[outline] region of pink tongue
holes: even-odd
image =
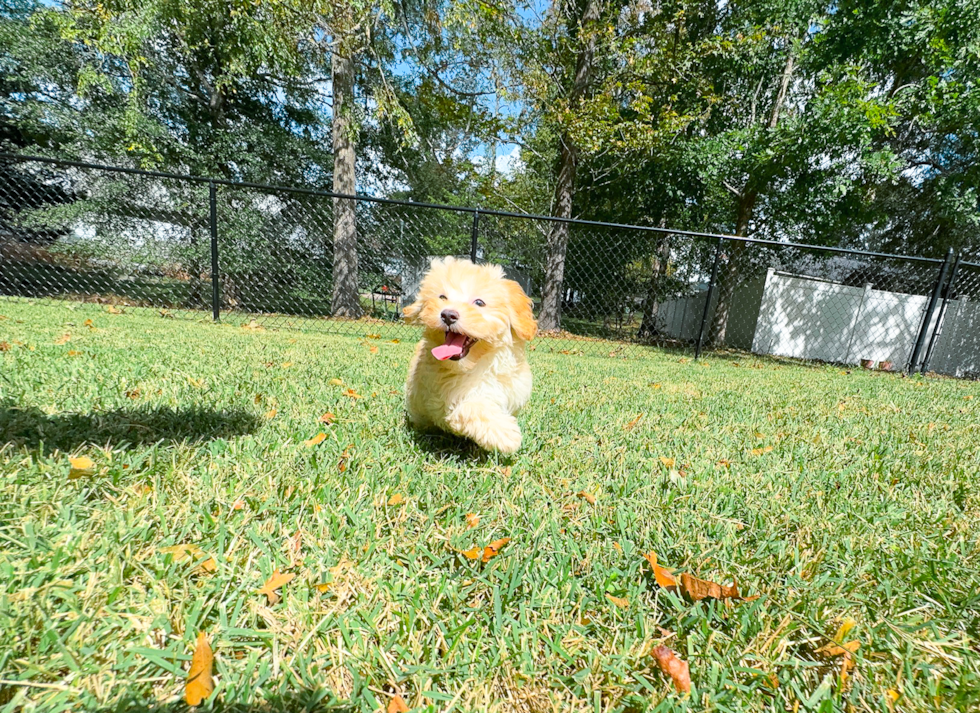
[[[452,332],[447,332],[445,343],[431,350],[433,356],[439,360],[445,360],[462,354],[464,344],[466,339],[464,335]]]

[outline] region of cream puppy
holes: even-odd
[[[520,448],[522,437],[515,415],[530,397],[532,378],[526,355],[526,343],[535,336],[537,329],[531,307],[532,303],[518,283],[505,278],[501,266],[488,264],[476,265],[469,261],[447,257],[434,260],[422,283],[416,301],[404,309],[404,317],[409,324],[422,324],[424,332],[410,364],[406,387],[406,406],[410,424],[421,429],[435,427],[470,439],[484,449],[512,453]]]

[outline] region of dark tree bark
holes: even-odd
[[[715,347],[724,347],[726,340],[728,323],[731,314],[733,297],[747,250],[747,244],[741,241],[730,241],[727,247],[727,259],[719,278],[717,306],[713,315],[709,335],[709,344]],[[768,178],[763,176],[750,176],[741,190],[733,191],[736,196],[736,236],[747,237],[760,190],[768,183]],[[768,124],[770,131],[777,127],[795,65],[794,51],[790,48],[783,70],[780,83],[773,101]]]
[[[356,200],[335,198],[333,202],[333,287],[331,307],[333,316],[338,317],[356,318],[362,315],[359,293],[356,209]],[[350,115],[354,107],[354,72],[352,58],[342,55],[339,48],[332,55],[332,81],[334,100],[332,129],[334,156],[333,189],[335,193],[354,195],[356,191],[354,129]]]
[[[565,267],[569,235],[569,223],[564,220],[552,223],[546,245],[545,271],[541,307],[538,322],[540,331],[557,331],[560,327],[560,315]],[[594,71],[595,47],[595,28],[603,9],[603,0],[587,0],[581,18],[570,18],[569,23],[578,23],[580,36],[574,79],[568,95],[569,110],[574,112],[591,89]],[[568,131],[563,131],[560,138],[559,157],[556,169],[556,182],[551,214],[556,218],[571,219],[578,159],[578,151]]]

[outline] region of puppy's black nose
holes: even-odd
[[[446,309],[441,312],[441,318],[444,323],[448,326],[453,324],[459,320],[459,314],[457,310]]]

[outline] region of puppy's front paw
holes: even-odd
[[[493,424],[484,435],[483,442],[478,441],[479,445],[487,450],[495,450],[505,454],[512,454],[520,448],[522,441],[522,433],[515,419],[511,417],[510,422],[502,422]]]
[[[505,454],[511,454],[520,448],[522,437],[516,418],[494,405],[483,402],[469,402],[460,405],[450,413],[447,422],[452,431],[472,440],[485,450],[495,450]]]

